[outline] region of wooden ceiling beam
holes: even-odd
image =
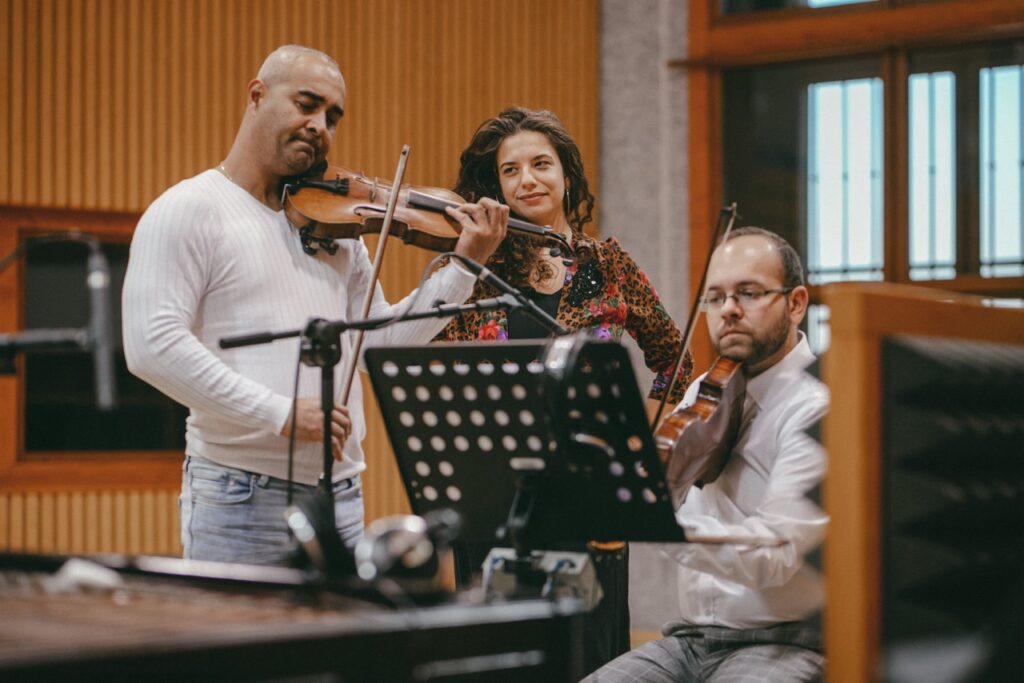
[[[889,6],[873,3],[821,10],[789,10],[732,15],[713,19],[703,40],[692,45],[689,58],[673,62],[673,66],[736,66],[791,61],[820,57],[877,52],[891,47],[938,46],[1024,36],[1024,11],[1020,0],[949,0],[945,2],[935,2]]]

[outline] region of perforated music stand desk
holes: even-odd
[[[578,355],[579,367],[571,368],[563,383],[554,384],[542,361],[547,345],[535,342],[453,343],[411,347],[384,347],[367,349],[365,360],[414,514],[420,515],[441,507],[455,508],[464,516],[463,540],[495,542],[496,531],[506,524],[518,488],[535,492],[527,532],[531,548],[550,548],[560,544],[591,540],[684,541],[684,533],[675,520],[668,491],[626,349],[616,342],[587,342]]]

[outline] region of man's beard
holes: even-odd
[[[752,344],[751,353],[745,362],[749,365],[754,366],[776,353],[783,347],[788,337],[790,324],[788,313],[788,301],[783,314],[779,316],[775,325],[767,330],[765,336],[755,336]]]
[[[311,160],[305,155],[293,156],[286,158],[287,171],[286,175],[290,177],[309,177],[312,175],[311,171],[316,168],[319,162],[316,158]]]
[[[318,167],[326,171],[326,160],[316,142],[308,140],[300,135],[295,135],[286,140],[278,152],[279,156],[283,161],[286,168],[285,176],[294,178],[303,177],[312,177]],[[310,145],[313,149],[313,157],[305,153],[299,153],[290,146],[297,141]],[[321,171],[319,175],[323,176]]]
[[[755,366],[776,353],[786,343],[789,333],[788,300],[783,313],[779,315],[776,322],[762,334],[751,333],[751,344],[749,352],[745,357],[739,357],[734,353],[723,353],[719,344],[715,344],[719,354],[741,362],[749,366]]]

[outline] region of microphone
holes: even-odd
[[[520,291],[503,280],[483,265],[467,257],[452,253],[455,258],[480,281],[491,286],[504,294],[512,296],[525,310],[532,317],[552,332],[559,336],[568,334],[568,330],[563,327],[553,318]]]
[[[94,363],[94,376],[97,404],[101,410],[108,411],[114,408],[116,399],[113,360],[113,338],[109,296],[110,282],[111,278],[108,262],[99,243],[92,240],[87,263],[87,278],[86,283],[90,293],[90,312],[89,333]]]

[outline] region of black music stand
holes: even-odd
[[[686,538],[675,520],[669,494],[627,352],[620,344],[563,336],[551,342],[459,343],[412,347],[380,347],[366,350],[365,359],[414,514],[421,515],[444,506],[459,510],[465,521],[462,539],[512,545],[519,554],[592,540],[680,542]]]

